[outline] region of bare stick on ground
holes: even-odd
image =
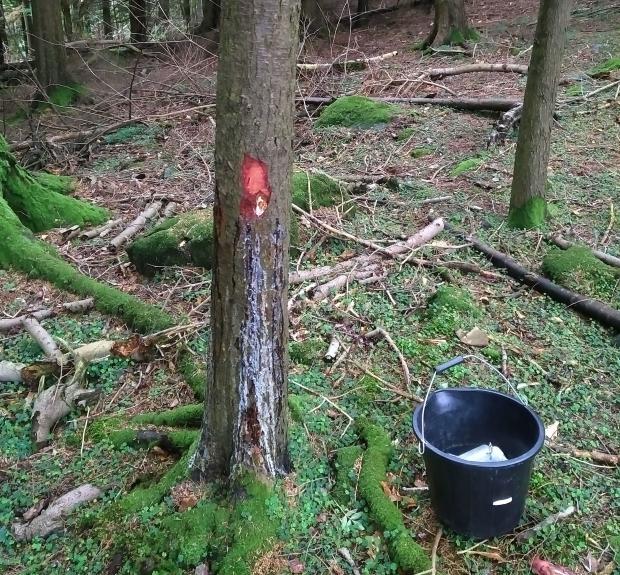
[[[586,459],[598,464],[613,466],[618,466],[620,463],[620,456],[595,450],[587,451],[589,450],[584,450],[573,447],[560,445],[551,443],[550,446],[554,451],[567,454],[579,459]]]
[[[0,361],[0,382],[22,382],[22,369],[27,366],[24,364],[11,362],[2,360],[4,361]]]
[[[36,537],[45,537],[64,528],[64,519],[76,508],[80,505],[94,500],[100,497],[103,492],[98,488],[90,484],[85,484],[55,499],[50,505],[29,521],[13,523],[12,527],[13,535],[17,541],[29,541]]]
[[[111,220],[104,224],[100,226],[87,230],[86,230],[79,234],[79,239],[90,239],[94,238],[98,236],[103,237],[122,222],[122,217],[117,219]]]
[[[400,361],[402,368],[407,389],[411,389],[411,378],[409,369],[406,361],[402,353],[387,331],[382,328],[377,328],[367,333],[365,337],[368,339],[373,339],[379,336],[383,337],[391,348],[395,351]]]
[[[83,313],[91,309],[94,305],[94,301],[91,297],[87,299],[64,303],[59,307],[52,309],[47,309],[37,310],[30,313],[27,316],[32,317],[39,321],[56,316],[59,312],[66,311],[73,313]],[[21,315],[14,318],[0,319],[0,332],[22,327],[22,321],[26,316]]]
[[[536,525],[518,534],[516,540],[521,543],[525,541],[542,529],[548,526],[552,525],[569,517],[576,512],[576,508],[571,505],[565,509],[549,516]]]
[[[345,70],[359,70],[365,68],[370,64],[382,61],[398,55],[398,51],[395,51],[373,57],[353,60],[338,61],[323,63],[297,63],[297,70],[323,70],[332,68]]]
[[[31,336],[35,340],[47,357],[53,359],[61,366],[64,362],[64,357],[58,346],[52,337],[39,322],[37,319],[31,316],[24,316],[21,321],[23,327]]]
[[[506,63],[501,64],[481,63],[473,64],[455,67],[439,68],[429,70],[428,73],[431,79],[440,79],[449,76],[460,75],[460,74],[480,72],[503,72],[523,74],[527,74],[528,66],[526,65]]]
[[[164,204],[158,200],[150,204],[119,234],[111,240],[108,246],[109,251],[116,252],[128,241],[136,235],[146,226],[148,222],[156,217]]]

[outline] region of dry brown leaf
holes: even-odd
[[[304,573],[305,567],[304,565],[299,559],[295,558],[294,559],[290,559],[288,562],[289,570],[290,572],[296,574]]]

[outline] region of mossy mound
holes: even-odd
[[[424,146],[420,147],[417,147],[412,149],[409,155],[413,158],[420,158],[429,155],[433,154],[435,150],[432,147],[428,146]]]
[[[213,221],[212,210],[199,210],[168,219],[137,239],[128,246],[127,251],[131,261],[139,272],[145,275],[152,275],[160,268],[170,266],[181,266],[190,264],[210,269],[213,263]]]
[[[396,107],[386,102],[376,101],[366,97],[360,96],[344,96],[329,104],[323,111],[318,119],[315,123],[315,127],[341,126],[346,127],[365,128],[369,128],[377,125],[389,123],[394,117],[397,111]]]
[[[609,76],[612,72],[620,70],[620,57],[613,57],[599,64],[590,70],[588,73],[591,77],[597,78]]]
[[[358,477],[355,468],[358,461],[360,461],[364,450],[360,445],[353,445],[338,449],[336,456],[336,478],[334,487],[332,491],[334,499],[343,505],[349,506],[351,502],[352,496],[356,491],[353,487],[353,479]]]
[[[66,107],[70,106],[86,96],[87,94],[87,90],[85,86],[75,83],[67,85],[58,85],[51,88],[48,93],[49,102],[54,106],[62,107]]]
[[[309,366],[320,360],[327,349],[325,342],[320,338],[310,338],[303,341],[297,342],[293,341],[289,343],[289,355],[292,363]]]
[[[424,328],[424,332],[430,335],[453,335],[457,328],[473,327],[473,323],[482,313],[469,293],[462,289],[448,285],[443,285],[431,296],[426,312],[426,322]]]
[[[137,415],[130,420],[137,424],[147,424],[159,426],[176,427],[200,427],[202,421],[203,409],[203,403],[198,404],[191,404],[182,406],[169,410],[141,414]]]
[[[52,191],[62,195],[68,195],[74,193],[77,188],[77,183],[75,179],[71,177],[53,174],[46,172],[35,172],[31,174],[35,180],[42,186],[49,191]]]
[[[461,161],[451,170],[450,175],[454,177],[473,170],[480,166],[484,162],[484,158],[480,157],[472,157]]]
[[[298,171],[293,174],[292,179],[292,203],[306,211],[310,211],[310,205],[314,209],[322,207],[329,207],[342,204],[350,198],[343,188],[341,183],[322,172],[314,172]]]
[[[386,480],[387,467],[392,455],[392,447],[389,435],[381,428],[366,421],[362,421],[357,423],[357,431],[368,447],[364,453],[358,482],[359,492],[366,502],[369,508],[371,518],[378,524],[383,532],[390,534],[387,542],[391,557],[404,573],[417,573],[427,570],[430,565],[430,561],[423,548],[413,540],[404,523],[402,514],[385,492],[382,485]],[[353,456],[354,451],[347,455]]]
[[[105,135],[103,139],[106,144],[120,144],[130,142],[134,144],[149,144],[154,142],[157,137],[162,134],[163,129],[159,126],[151,126],[136,123],[121,128],[109,134]]]
[[[542,272],[551,279],[564,286],[575,291],[617,303],[620,290],[620,270],[604,263],[595,257],[589,249],[581,246],[574,246],[566,250],[551,248],[542,261]]]
[[[412,137],[415,132],[414,128],[412,127],[408,127],[403,129],[396,135],[396,140],[400,142],[402,142],[406,141],[410,138]]]

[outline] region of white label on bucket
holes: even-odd
[[[512,497],[509,497],[509,498],[497,500],[493,502],[493,506],[500,506],[508,504],[511,502],[512,502]]]

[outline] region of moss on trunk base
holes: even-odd
[[[509,227],[520,229],[533,229],[540,228],[544,223],[547,211],[545,198],[539,197],[531,197],[526,203],[519,207],[511,206],[509,213],[508,221]]]

